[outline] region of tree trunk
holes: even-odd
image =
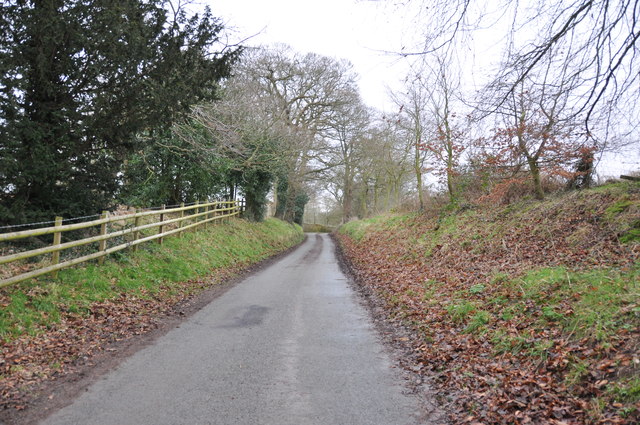
[[[528,158],[529,169],[531,174],[534,186],[535,197],[540,200],[544,199],[544,192],[542,188],[540,176],[540,170],[538,164],[532,158]]]
[[[422,175],[422,167],[420,161],[420,150],[417,142],[415,143],[414,160],[414,170],[416,175],[419,206],[419,211],[424,211],[424,201]]]
[[[343,223],[348,222],[352,215],[353,182],[351,178],[350,173],[349,167],[345,167],[345,176],[343,182],[343,217],[342,219]]]
[[[294,223],[295,213],[295,203],[297,192],[290,183],[288,190],[285,202],[285,208],[283,212],[283,216],[282,219],[290,223]]]
[[[361,208],[361,210],[359,218],[361,219],[367,217],[368,215],[367,203],[367,199],[369,194],[369,186],[365,183],[365,187],[361,194],[360,200],[361,204],[360,210]]]
[[[391,185],[387,183],[386,187],[385,206],[384,208],[386,212],[390,210],[391,201],[392,189]]]
[[[540,170],[538,164],[537,159],[544,146],[545,142],[544,140],[538,150],[538,154],[533,156],[527,147],[524,134],[520,128],[524,128],[525,121],[525,114],[524,107],[517,121],[519,128],[517,136],[518,140],[518,147],[521,153],[526,159],[528,164],[534,187],[535,197],[540,200],[544,199],[544,193],[542,189],[540,177]]]
[[[452,177],[452,172],[451,170],[447,170],[447,186],[449,194],[450,199],[450,203],[452,204],[456,203],[456,199],[453,186]]]
[[[378,179],[375,180],[373,191],[374,189],[374,192],[373,197],[374,195],[373,204],[373,210],[376,214],[377,213],[379,209],[379,190]]]
[[[447,186],[449,194],[451,204],[456,203],[456,195],[454,190],[453,179],[454,155],[454,149],[452,137],[451,130],[448,119],[448,99],[447,97],[446,109],[446,113],[444,122],[445,128],[445,148],[447,156],[446,164],[447,168]]]
[[[274,198],[273,205],[273,209],[271,212],[273,217],[277,216],[278,196],[278,187],[279,181],[278,177],[275,177],[273,185],[273,194],[274,192],[273,200]]]

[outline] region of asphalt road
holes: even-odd
[[[194,424],[345,425],[368,424],[395,425],[419,423],[419,403],[415,395],[404,395],[403,381],[377,337],[365,310],[359,303],[338,266],[332,240],[326,235],[310,234],[306,242],[287,256],[243,281],[148,347],[138,352],[94,384],[71,404],[48,418],[45,424],[155,424]]]

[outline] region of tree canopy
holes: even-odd
[[[227,75],[240,49],[218,47],[223,26],[207,9],[203,14],[190,16],[182,9],[167,11],[164,1],[127,0],[119,2],[102,1],[86,2],[76,0],[16,1],[3,2],[0,12],[0,106],[0,222],[11,223],[48,219],[55,215],[76,216],[95,212],[112,204],[121,184],[121,167],[131,153],[144,146],[147,141],[163,135],[173,123],[187,114],[194,103],[217,98],[218,82]]]
[[[425,211],[435,192],[446,190],[452,207],[516,182],[541,199],[549,187],[589,185],[595,155],[614,139],[630,141],[637,132],[638,74],[635,70],[638,37],[637,6],[628,1],[499,2],[500,11],[486,11],[484,2],[461,0],[421,4],[424,44],[414,52],[399,52],[414,59],[403,89],[391,94],[397,111],[381,113],[365,106],[358,91],[358,77],[349,61],[294,50],[284,45],[248,49],[221,44],[225,28],[207,9],[201,14],[189,14],[181,5],[161,0],[125,0],[120,2],[65,0],[33,1],[9,0],[1,5],[0,38],[0,224],[13,224],[93,214],[115,205],[148,206],[241,196],[247,200],[247,217],[260,221],[267,210],[269,193],[274,193],[272,210],[278,218],[301,222],[307,201],[323,206],[340,222],[410,204]],[[483,26],[495,28],[496,13],[504,30],[505,49],[491,76],[474,95],[464,87],[464,69],[456,69],[461,37]]]

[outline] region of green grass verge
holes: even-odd
[[[181,237],[168,237],[162,246],[152,243],[142,245],[139,251],[111,255],[103,265],[92,263],[76,268],[61,271],[57,279],[46,277],[16,285],[0,291],[0,339],[11,340],[25,334],[34,335],[57,323],[64,312],[88,313],[91,303],[117,298],[124,293],[135,293],[147,297],[161,290],[168,291],[177,290],[180,282],[204,277],[216,270],[245,266],[260,261],[301,241],[304,236],[301,228],[275,219],[269,219],[261,223],[253,223],[242,220],[233,220],[229,223],[185,234]]]
[[[493,319],[480,324],[470,315],[466,318],[469,332],[484,333],[484,338],[491,343],[494,355],[498,356],[504,353],[517,354],[545,360],[561,335],[572,344],[580,344],[587,348],[592,347],[601,354],[588,357],[581,355],[568,355],[564,383],[571,391],[575,388],[580,389],[582,384],[602,355],[613,348],[619,335],[625,332],[636,332],[640,323],[640,307],[638,294],[640,289],[640,263],[636,263],[633,267],[623,270],[611,267],[605,267],[584,271],[571,271],[564,267],[542,268],[529,271],[524,277],[497,283],[502,288],[497,288],[496,295],[487,299],[484,304],[491,306]],[[637,376],[625,377],[627,373],[637,373],[636,366],[632,365],[615,381],[606,386],[605,391],[608,400],[626,404],[619,409],[623,417],[635,410],[634,404],[640,402],[640,380]],[[532,338],[532,335],[543,335],[551,329],[559,330],[559,334]],[[531,325],[514,332],[516,323],[530,323]]]
[[[550,328],[559,328],[566,335],[575,340],[586,340],[606,345],[622,329],[633,330],[638,324],[640,309],[638,302],[638,292],[640,288],[640,264],[636,264],[633,268],[623,270],[607,267],[586,271],[570,271],[564,267],[544,268],[529,271],[525,276],[504,282],[499,281],[492,284],[495,288],[493,295],[484,300],[484,304],[491,309],[493,318],[489,337],[494,343],[497,354],[508,351],[519,352],[523,349],[522,341],[527,339],[527,335]],[[472,314],[478,310],[468,301],[463,301],[448,307],[452,320],[473,320]],[[512,331],[506,339],[506,331],[514,329],[509,324],[534,321],[532,326],[522,330],[522,335],[515,336]],[[459,290],[455,295],[464,300],[465,292]],[[468,306],[464,312],[460,306]]]
[[[321,224],[304,224],[303,228],[305,232],[314,233],[330,233],[334,230],[332,227],[323,225]]]
[[[348,222],[341,226],[338,230],[339,233],[345,234],[357,241],[359,241],[368,234],[372,233],[376,230],[392,230],[395,228],[399,228],[416,216],[417,214],[413,213],[405,214],[393,214],[389,214],[376,216],[370,218]]]
[[[640,312],[640,307],[637,303],[640,286],[640,264],[636,264],[630,270],[623,270],[607,267],[578,272],[572,272],[563,267],[545,268],[531,271],[521,279],[516,279],[513,289],[516,294],[521,289],[523,298],[532,300],[542,309],[541,326],[554,322],[568,332],[579,338],[588,338],[595,341],[605,341],[623,327],[632,325],[631,318]]]

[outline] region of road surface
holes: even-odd
[[[95,383],[71,404],[46,419],[44,424],[155,424],[181,424],[348,425],[367,424],[396,425],[420,423],[420,404],[416,396],[404,394],[403,381],[378,339],[365,310],[357,301],[337,263],[332,240],[326,235],[310,234],[305,242],[290,254],[241,282],[150,346],[138,352]]]

